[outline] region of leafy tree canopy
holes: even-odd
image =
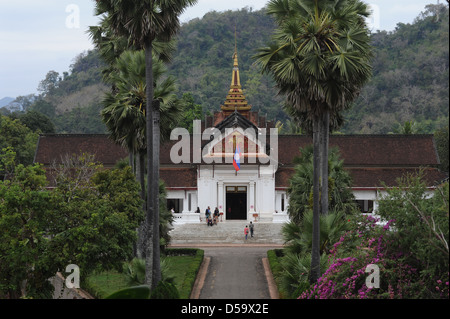
[[[36,298],[51,298],[52,288],[47,280],[59,271],[64,272],[66,266],[73,263],[80,267],[82,281],[95,269],[104,270],[114,268],[120,270],[124,261],[131,260],[133,256],[133,246],[137,239],[137,228],[143,218],[139,188],[129,166],[123,169],[104,170],[92,161],[92,156],[82,155],[54,167],[56,186],[53,190],[46,190],[47,181],[44,170],[37,164],[33,166],[18,165],[11,180],[0,182],[0,226],[0,297],[17,298],[24,295]],[[26,280],[26,288],[22,290],[23,281]]]
[[[11,147],[16,154],[15,160],[17,164],[29,165],[33,162],[35,150],[38,138],[38,134],[34,132],[20,121],[20,120],[0,115],[0,154],[4,153],[1,149]]]

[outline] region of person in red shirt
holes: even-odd
[[[248,235],[249,231],[249,229],[247,225],[246,224],[244,231],[245,236],[245,240],[247,240]]]

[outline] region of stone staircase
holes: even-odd
[[[281,232],[283,224],[277,223],[254,222],[254,236],[252,239],[249,234],[247,242],[245,241],[244,230],[245,226],[250,223],[242,219],[242,221],[226,221],[220,222],[216,225],[207,227],[206,223],[185,224],[177,225],[170,231],[171,241],[171,245],[175,246],[186,245],[210,245],[233,244],[247,244],[282,245],[284,242]]]

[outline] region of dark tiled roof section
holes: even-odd
[[[101,134],[59,135],[46,134],[40,136],[39,139],[34,161],[45,165],[49,165],[55,161],[60,162],[62,157],[66,155],[70,156],[76,154],[88,153],[95,155],[95,161],[102,163],[106,167],[114,165],[118,160],[128,157],[128,153],[126,149],[116,144],[106,135]]]
[[[295,172],[294,168],[289,168],[285,167],[287,168],[279,168],[276,173],[275,176],[275,186],[284,188],[289,187],[290,183],[289,181],[291,177],[294,173]]]
[[[347,169],[352,177],[354,188],[382,187],[385,185],[388,187],[394,187],[398,186],[398,178],[406,178],[407,175],[417,175],[419,171],[419,168],[363,168],[359,169],[351,168],[352,169]],[[422,168],[424,171],[423,180],[428,187],[437,186],[447,175],[435,168]]]
[[[165,183],[166,187],[171,188],[197,188],[197,172],[195,168],[186,168],[160,168],[160,177]]]
[[[388,186],[397,186],[396,179],[404,174],[414,172],[420,167],[427,167],[425,177],[428,185],[432,186],[446,177],[443,173],[431,168],[439,164],[437,153],[432,135],[386,135],[382,136],[372,135],[350,135],[348,136],[331,136],[330,141],[330,146],[339,146],[345,166],[353,178],[355,187],[382,187],[382,181]],[[60,161],[61,156],[84,153],[94,154],[96,161],[103,163],[105,167],[112,166],[119,160],[128,156],[128,152],[109,139],[108,135],[55,135],[48,134],[40,136],[35,156],[35,161],[49,166],[54,161]],[[306,136],[290,135],[280,135],[278,140],[280,166],[276,174],[276,187],[288,187],[290,175],[294,172],[292,162],[295,156],[300,156],[300,148],[312,144],[312,139]],[[160,176],[166,183],[168,187],[197,187],[196,168],[174,165],[170,158],[170,149],[179,141],[170,141],[161,145],[160,162],[162,166]],[[190,140],[190,146],[192,151],[192,134]],[[209,141],[201,141],[202,145]]]
[[[113,165],[119,160],[128,156],[128,151],[115,143],[105,134],[44,134],[39,137],[34,162],[40,163],[46,165],[50,165],[55,159],[58,163],[65,154],[74,154],[87,153],[96,155],[95,160],[102,163],[106,166]],[[179,141],[170,141],[161,145],[160,152],[160,158],[161,164],[173,164],[170,159],[170,149]],[[202,141],[204,144],[206,141]],[[192,149],[192,140],[191,147]]]
[[[345,166],[365,166],[380,166],[378,167],[389,166],[405,167],[412,166],[437,166],[439,162],[434,142],[433,135],[334,135],[330,137],[330,147],[335,146],[339,147]],[[312,138],[307,136],[285,135],[280,135],[278,140],[279,156],[278,154],[279,162],[285,165],[291,165],[294,157],[300,155],[300,148],[307,146],[312,144]]]
[[[330,147],[338,146],[346,167],[406,167],[437,166],[439,162],[433,136],[431,135],[334,135],[330,137]],[[312,144],[312,137],[301,135],[279,135],[278,142],[278,159],[281,166],[291,166],[295,157],[300,155],[300,149]],[[161,146],[161,152],[160,156],[161,164],[173,164],[170,158],[170,149],[179,141],[170,141]],[[193,137],[191,134],[189,138],[192,152],[192,141]],[[201,144],[203,145],[209,142],[201,140]],[[267,136],[267,143],[271,139]],[[191,151],[191,160],[193,155]]]
[[[178,141],[168,141],[164,143],[161,144],[160,149],[160,164],[162,165],[166,164],[167,165],[174,165],[170,157],[170,154],[172,147],[180,141],[176,140]],[[192,136],[191,134],[189,138],[190,140],[190,150],[192,153]],[[192,154],[190,154],[190,158],[192,159]]]

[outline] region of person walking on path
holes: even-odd
[[[253,237],[254,231],[254,223],[253,225],[252,221],[250,221],[249,230],[250,228],[250,233],[251,237]]]
[[[244,231],[245,236],[245,240],[247,240],[248,235],[249,231],[248,225],[246,225]]]

